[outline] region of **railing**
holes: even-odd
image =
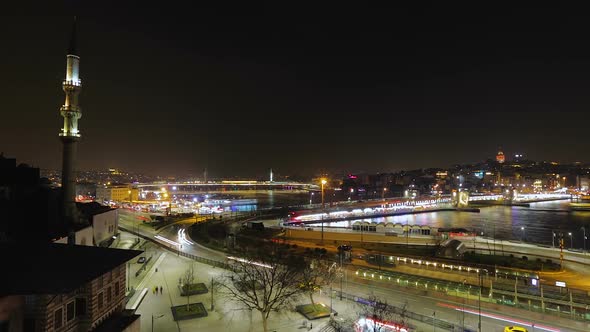
[[[131,230],[129,230],[123,227],[119,226],[119,228],[125,231],[135,235],[139,236],[156,244],[163,248],[172,252],[205,264],[226,269],[231,269],[231,266],[227,263],[202,257],[188,253],[183,252],[177,249],[173,249],[166,244],[161,243],[148,236],[143,235]]]
[[[550,290],[543,292],[543,297],[537,295],[540,290],[533,290],[529,287],[524,288],[513,285],[501,284],[494,282],[492,288],[482,286],[481,293],[481,301],[526,309],[530,311],[543,312],[561,317],[568,316],[572,319],[582,321],[590,320],[590,316],[587,316],[590,298],[569,292],[560,294]],[[479,286],[474,286],[458,282],[411,275],[397,272],[367,268],[360,268],[355,274],[358,278],[382,282],[390,286],[437,292],[450,296],[471,298],[471,296],[478,296],[480,290]],[[535,301],[533,303],[525,302],[529,300]],[[525,301],[518,301],[519,298]],[[513,301],[516,297],[517,301]]]
[[[409,311],[407,309],[392,305],[387,304],[388,309],[393,313],[405,318],[415,321],[424,323],[448,331],[454,331],[460,327],[460,325],[456,325],[452,323],[431,316]],[[350,294],[342,292],[341,294],[342,298],[351,301],[362,304],[368,306],[373,306],[376,304],[367,299]],[[340,295],[340,292],[333,290],[338,295]],[[332,296],[335,294],[331,294]],[[410,328],[413,326],[409,326]]]

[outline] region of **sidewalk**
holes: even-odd
[[[262,331],[262,326],[260,313],[243,310],[238,303],[217,297],[214,301],[216,310],[211,311],[211,293],[190,296],[190,303],[202,302],[209,313],[206,317],[174,322],[170,307],[187,303],[187,298],[181,296],[178,287],[179,280],[189,266],[193,264],[195,271],[195,282],[204,282],[210,289],[211,277],[218,277],[228,271],[195,262],[182,256],[178,257],[172,253],[167,252],[161,262],[157,263],[158,272],[155,272],[155,268],[147,272],[147,276],[143,283],[129,303],[130,306],[143,288],[148,288],[147,294],[137,309],[137,313],[141,315],[141,331],[151,331],[152,325],[152,314],[154,318],[154,331],[191,331],[196,330],[211,331],[248,332]],[[308,321],[299,313],[292,311],[288,312],[271,314],[268,323],[269,331],[275,331],[300,332],[309,331],[310,323],[313,327],[311,331],[319,331],[328,323],[329,318]],[[339,317],[357,317],[361,310],[358,304],[345,299],[341,301],[335,294],[332,301],[335,310],[339,312]],[[330,301],[328,293],[317,293],[314,297],[317,301],[329,305]],[[163,286],[163,294],[153,294],[152,288]],[[427,326],[423,327],[418,322],[411,322],[412,326],[421,327],[417,330],[428,330]],[[303,304],[308,298],[302,298]]]

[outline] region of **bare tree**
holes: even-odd
[[[260,311],[264,332],[268,331],[267,321],[272,311],[278,312],[292,305],[296,299],[303,291],[300,285],[301,272],[303,265],[301,261],[287,255],[276,246],[262,248],[254,253],[247,253],[242,257],[230,257],[230,261],[233,262],[233,273],[225,276],[218,282],[219,293],[240,304],[246,309]]]
[[[313,297],[314,292],[320,289],[324,286],[329,285],[333,282],[337,271],[336,264],[325,260],[315,259],[307,261],[305,267],[302,271],[301,282],[300,286],[304,292],[308,294],[314,311],[315,311],[315,303]]]
[[[182,279],[183,283],[181,286],[187,296],[187,311],[190,311],[190,298],[191,290],[190,288],[193,283],[194,279],[194,268],[192,263],[189,268],[186,270],[184,275]]]
[[[355,328],[356,321],[357,320],[352,317],[340,317],[332,319],[331,319],[328,324],[337,332],[354,332],[358,331]]]
[[[362,306],[360,315],[364,317],[368,328],[373,332],[385,331],[385,324],[394,324],[403,327],[407,327],[406,315],[407,313],[407,302],[405,302],[403,306],[399,308],[389,305],[386,300],[382,300],[374,296],[370,296],[368,300],[368,304]]]

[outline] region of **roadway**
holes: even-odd
[[[550,259],[555,263],[559,263],[560,257],[560,249],[515,241],[494,240],[477,236],[479,237],[454,237],[465,244],[469,251],[474,249],[485,254],[494,253],[498,255],[508,255],[512,254],[516,257],[526,256],[530,261],[538,258],[543,260]],[[590,254],[586,253],[564,250],[563,272],[539,272],[540,278],[548,283],[555,284],[555,281],[565,281],[569,287],[590,291],[590,278],[586,277],[590,274]],[[390,244],[433,245],[437,244],[437,239],[429,236],[385,236],[381,233],[369,232],[364,232],[365,243],[376,242]],[[288,240],[302,246],[318,247],[316,243],[321,237],[320,227],[312,227],[313,231],[306,231],[300,227],[288,227],[287,236]],[[332,243],[336,241],[340,243],[359,242],[361,232],[339,230],[335,232],[325,227],[324,234],[325,243]],[[336,249],[335,246],[327,245],[321,247]],[[358,251],[370,253],[358,248],[354,249]]]
[[[149,238],[153,241],[169,247],[175,250],[195,255],[209,259],[224,262],[227,255],[203,246],[196,243],[190,239],[184,230],[190,225],[198,220],[193,217],[181,220],[157,230],[151,226],[147,225],[142,222],[142,217],[150,217],[145,213],[128,211],[120,208],[119,213],[119,226],[124,229],[130,232],[138,233],[143,236]],[[206,217],[197,217],[203,219]]]
[[[382,300],[386,300],[388,304],[400,307],[407,303],[407,310],[439,319],[456,324],[460,326],[464,324],[464,328],[473,331],[478,331],[479,311],[478,306],[471,306],[462,302],[454,302],[435,297],[418,295],[402,290],[381,286],[377,283],[354,279],[346,281],[343,292],[354,294],[359,297],[368,298],[371,294]],[[518,315],[513,311],[509,313],[482,308],[482,331],[503,331],[504,326],[513,325],[526,327],[533,332],[532,324],[536,325],[534,331],[586,331],[589,326],[575,327],[569,321],[556,318],[550,318],[546,321]],[[338,297],[339,287],[339,282],[333,283],[334,299]]]
[[[455,323],[464,321],[465,328],[476,331],[478,322],[478,309],[457,301],[444,301],[439,298],[413,294],[403,290],[395,289],[380,283],[357,277],[349,269],[346,273],[348,276],[344,292],[367,298],[372,294],[386,300],[392,305],[401,306],[407,301],[408,305],[408,310],[426,315],[435,314],[436,318]],[[129,211],[121,210],[119,222],[121,226],[129,230],[138,229],[140,234],[151,239],[153,241],[165,245],[174,250],[180,250],[184,252],[210,259],[224,262],[226,258],[225,253],[219,252],[200,245],[188,238],[183,230],[196,219],[183,220],[163,228],[158,231],[149,226],[143,225],[137,214]],[[536,330],[553,331],[585,331],[585,329],[577,329],[560,326],[557,318],[552,326],[541,321],[536,321],[525,316],[520,316],[513,313],[509,315],[503,312],[499,312],[484,308],[482,312],[482,331],[501,331],[505,325],[518,325],[531,327],[534,322]]]

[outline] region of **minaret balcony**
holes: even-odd
[[[59,133],[60,138],[61,137],[65,137],[80,138],[81,136],[81,134],[79,133],[64,133],[63,132]]]
[[[81,108],[77,106],[69,105],[64,105],[60,107],[60,112],[81,112]]]
[[[64,80],[62,84],[65,87],[81,87],[81,80],[79,79],[77,80]]]

